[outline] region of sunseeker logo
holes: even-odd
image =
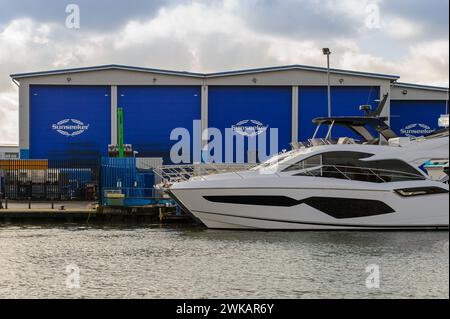
[[[401,134],[409,137],[413,137],[427,135],[434,132],[434,130],[429,126],[425,124],[416,123],[412,124],[411,124],[400,130]]]
[[[52,125],[52,129],[56,131],[60,134],[68,137],[72,137],[77,136],[83,133],[89,129],[89,124],[86,125],[81,121],[74,119],[64,119],[55,124]]]
[[[269,126],[265,125],[259,121],[255,120],[243,120],[232,126],[232,130],[238,134],[251,137],[259,135],[266,131],[268,127]]]

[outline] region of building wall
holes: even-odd
[[[438,120],[441,115],[448,114],[448,90],[430,87],[416,87],[415,85],[399,84],[392,88],[391,115],[391,125],[394,131],[400,136],[421,136],[438,129]]]
[[[281,149],[289,141],[293,142],[310,137],[312,117],[326,115],[326,92],[327,76],[326,72],[299,69],[253,72],[242,72],[238,74],[221,74],[209,76],[186,74],[169,74],[156,72],[111,69],[105,70],[65,73],[20,78],[19,94],[20,148],[23,159],[37,154],[28,154],[34,137],[38,142],[39,138],[32,130],[37,117],[32,108],[33,98],[30,94],[30,86],[51,85],[67,87],[100,86],[107,88],[109,111],[101,111],[102,121],[109,123],[108,143],[116,143],[117,130],[116,117],[118,105],[130,110],[129,114],[125,113],[126,127],[136,127],[135,131],[125,129],[125,141],[143,150],[141,155],[159,156],[167,153],[167,145],[163,146],[167,141],[168,129],[177,126],[187,126],[188,120],[201,119],[201,129],[216,125],[223,130],[230,120],[246,116],[263,117],[270,116],[276,119],[277,113],[266,109],[271,107],[264,97],[277,88],[285,93],[278,98],[283,100],[281,112],[282,118],[276,125],[282,127]],[[391,101],[448,100],[448,93],[440,90],[409,88],[406,95],[403,88],[392,86],[393,79],[380,76],[361,75],[345,73],[331,73],[331,84],[333,88],[333,95],[332,99],[334,115],[354,115],[361,114],[358,109],[360,104],[370,104],[375,108],[376,100],[388,92],[390,96],[382,115],[391,120]],[[245,102],[243,91],[252,91],[251,87],[260,92],[262,99]],[[224,87],[230,88],[230,95],[219,97],[217,92]],[[231,105],[228,114],[224,107],[224,103],[232,103],[242,101]],[[196,137],[195,143],[207,144],[201,137]],[[243,104],[248,104],[249,116],[245,111]],[[307,106],[313,102],[315,106]],[[285,117],[289,112],[290,118]]]
[[[138,156],[150,158],[155,158],[160,157],[168,161],[170,157],[170,152],[171,146],[174,142],[170,140],[171,131],[175,128],[187,128],[192,137],[193,133],[194,120],[201,121],[201,86],[118,86],[118,106],[124,108],[124,142],[127,144],[132,144],[134,150],[138,152]],[[191,150],[191,160],[192,158],[192,148]]]
[[[331,113],[332,116],[358,116],[363,114],[358,108],[362,105],[370,105],[375,110],[378,104],[377,100],[380,100],[380,87],[374,86],[351,86],[339,87],[333,86],[331,90],[331,102],[332,106]],[[312,119],[319,117],[328,117],[328,100],[327,87],[321,86],[311,86],[309,87],[299,87],[299,132],[298,141],[305,141],[313,136],[317,125],[312,123]],[[352,132],[350,132],[344,128],[340,128],[336,127],[333,131],[336,136],[350,136]],[[327,129],[324,126],[317,137],[325,137]]]
[[[208,122],[210,127],[219,129],[224,138],[226,134],[226,129],[237,130],[237,135],[244,137],[244,145],[241,160],[237,159],[237,153],[232,160],[230,156],[227,160],[225,155],[233,155],[225,152],[225,144],[224,139],[222,145],[222,153],[221,160],[227,162],[233,161],[241,162],[243,157],[245,162],[263,158],[271,154],[269,146],[271,138],[275,138],[277,133],[278,149],[272,153],[277,153],[281,150],[290,148],[292,129],[291,125],[292,109],[292,88],[288,86],[267,87],[243,86],[211,86],[209,89],[209,101]],[[259,141],[266,140],[266,147],[258,147],[256,136],[251,135],[261,133]],[[267,150],[262,154],[257,151],[263,149]],[[234,150],[238,143],[235,139],[234,144]],[[246,130],[245,127],[250,127],[250,130]],[[254,129],[259,125],[260,129]],[[272,131],[275,128],[277,132]]]
[[[414,136],[416,137],[426,135],[438,129],[438,121],[441,115],[446,114],[447,105],[446,101],[432,100],[393,100],[392,104],[391,125],[394,132],[400,136]]]
[[[407,86],[393,86],[392,91],[391,100],[413,101],[416,100],[431,100],[448,101],[449,97],[448,90],[442,89],[431,89],[433,88],[425,89],[415,88]]]
[[[30,158],[39,159],[94,158],[107,155],[111,129],[110,114],[111,108],[110,86],[75,86],[69,85],[65,86],[31,85],[30,90],[30,116],[32,120],[30,124],[30,143],[29,154]]]
[[[30,85],[61,85],[73,87],[94,85],[106,86],[110,88],[109,100],[110,106],[110,126],[109,143],[116,143],[117,130],[116,119],[117,106],[125,102],[133,104],[130,108],[145,110],[149,112],[144,114],[148,121],[148,125],[144,128],[149,132],[148,144],[162,143],[162,139],[157,138],[158,133],[149,134],[153,132],[161,132],[165,130],[151,130],[151,126],[165,128],[176,124],[174,112],[166,103],[164,107],[164,99],[161,95],[153,97],[147,94],[143,101],[148,100],[152,103],[163,103],[160,106],[145,108],[138,98],[126,97],[121,96],[121,91],[128,87],[146,86],[148,92],[150,87],[159,88],[164,91],[164,87],[196,87],[199,95],[200,114],[193,111],[193,102],[182,98],[178,102],[170,103],[177,106],[177,116],[182,118],[180,124],[184,125],[189,117],[193,119],[201,119],[201,125],[203,129],[207,128],[210,124],[209,92],[217,87],[249,87],[262,88],[279,86],[290,92],[291,103],[289,113],[295,116],[283,116],[283,129],[282,148],[286,147],[287,137],[286,130],[290,130],[290,141],[295,141],[298,134],[298,120],[296,114],[298,114],[298,86],[324,86],[327,82],[326,73],[306,70],[288,70],[272,72],[260,72],[252,74],[226,75],[207,78],[198,77],[123,70],[104,70],[100,71],[58,74],[20,79],[19,101],[20,115],[20,147],[23,158],[36,156],[36,154],[29,154],[31,139],[30,128],[35,127],[31,122],[35,121],[34,116],[40,110],[30,110]],[[348,74],[331,74],[331,83],[335,86],[348,86],[357,85],[371,87],[379,87],[382,94],[390,92],[390,79],[370,78]],[[143,133],[129,131],[129,139],[127,143],[143,146]],[[132,111],[128,117],[142,128],[145,122],[138,116],[133,119]],[[153,156],[162,154],[161,150],[151,153],[148,145],[144,149],[143,153]],[[173,121],[162,121],[160,116],[170,116]],[[152,111],[159,108],[163,110],[150,116]],[[386,114],[389,114],[389,102],[386,108]],[[179,93],[173,92],[172,100]],[[106,111],[102,119],[106,119],[108,113]],[[161,119],[156,123],[151,121],[153,119]],[[30,114],[34,115],[30,122]],[[184,108],[189,110],[180,112]],[[199,141],[204,145],[206,141]],[[132,126],[131,121],[128,126]]]
[[[19,157],[19,148],[18,146],[4,145],[0,145],[0,160],[5,159],[14,159]]]

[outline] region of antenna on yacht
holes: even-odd
[[[376,110],[374,111],[372,111],[372,109],[371,105],[361,105],[359,108],[359,110],[365,113],[365,116],[370,117],[380,117],[381,114],[386,104],[389,94],[390,93],[388,93],[383,96],[383,99],[379,100],[375,100],[379,103]]]
[[[359,108],[359,110],[364,112],[366,116],[370,116],[372,112],[372,110],[371,105],[361,105]]]
[[[369,116],[376,117],[380,117],[389,97],[389,93],[386,93],[383,97],[381,101],[379,103],[376,110],[373,112],[371,112],[367,115]]]

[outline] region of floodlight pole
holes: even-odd
[[[332,115],[331,104],[331,82],[330,78],[331,74],[330,65],[330,58],[331,52],[328,48],[324,48],[323,51],[324,55],[328,56],[327,57],[327,88],[328,108],[328,117],[331,117]]]

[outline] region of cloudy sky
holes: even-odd
[[[445,0],[208,0],[131,0],[124,1],[93,0],[0,0],[0,143],[18,143],[17,89],[8,75],[14,73],[105,64],[122,64],[167,69],[202,72],[294,64],[324,66],[325,61],[320,51],[322,47],[331,47],[333,52],[332,67],[401,75],[402,81],[445,86],[449,84],[449,1]],[[78,5],[80,10],[80,28],[67,28],[66,6],[72,3]]]

